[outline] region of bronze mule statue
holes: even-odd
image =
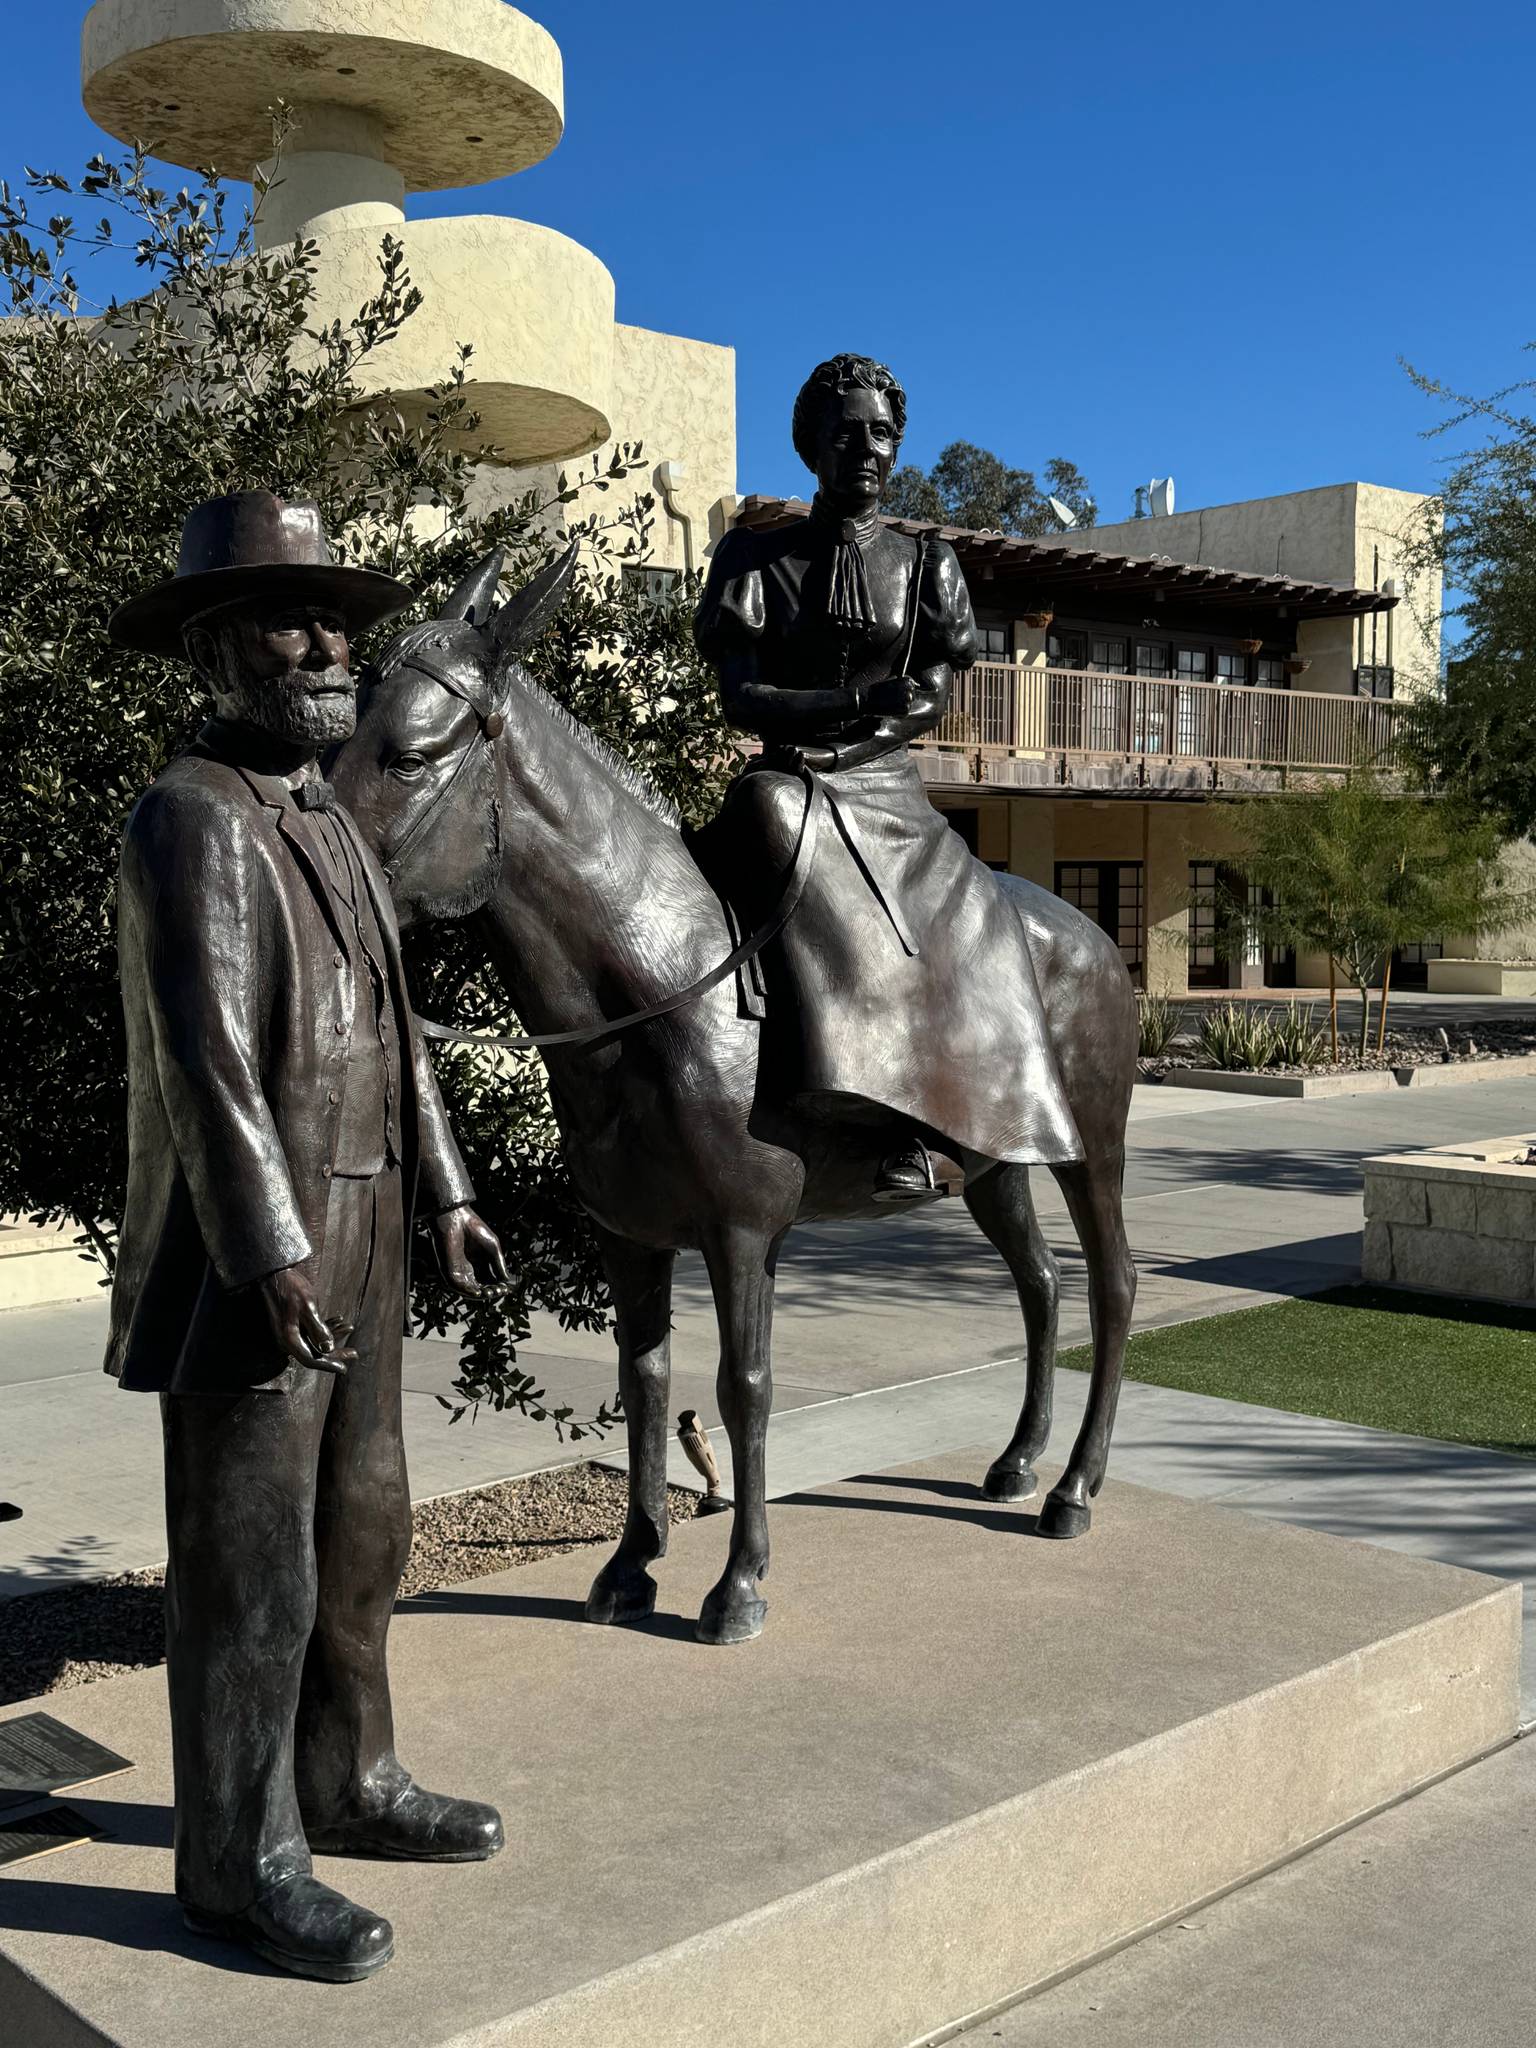
[[[892,1149],[889,1128],[833,1123],[777,1104],[759,1084],[761,1033],[730,977],[653,1020],[605,1033],[604,1022],[653,1008],[708,975],[733,949],[734,929],[668,804],[531,679],[516,657],[553,590],[532,588],[493,612],[501,559],[493,556],[446,604],[439,619],[395,636],[365,689],[357,729],[330,769],[337,790],[388,873],[401,924],[467,917],[525,1028],[573,1040],[541,1047],[574,1187],[595,1223],[614,1305],[630,1456],[630,1507],[623,1536],[589,1592],[588,1618],[613,1623],[644,1618],[656,1602],[649,1566],[665,1553],[670,1321],[674,1258],[685,1247],[703,1252],[716,1300],[721,1344],[718,1396],[732,1451],[735,1504],[727,1566],[703,1604],[697,1633],[707,1643],[743,1642],[761,1631],[769,1551],[764,1453],[771,1403],[770,1343],[776,1257],[796,1220],[880,1215],[874,1184]],[[1022,928],[1038,984],[1043,1023],[1083,1156],[1054,1166],[1087,1259],[1094,1341],[1090,1397],[1068,1464],[1039,1515],[1042,1535],[1081,1535],[1104,1475],[1135,1288],[1121,1212],[1124,1134],[1137,1049],[1134,995],[1116,947],[1094,924],[1045,888],[1001,874],[995,883]],[[1028,1499],[1050,1430],[1059,1276],[1032,1209],[1028,1165],[966,1155],[964,1201],[1016,1279],[1027,1332],[1026,1388],[1018,1425],[982,1485],[990,1500]]]

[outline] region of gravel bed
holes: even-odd
[[[616,1541],[624,1524],[628,1494],[627,1476],[584,1463],[416,1504],[413,1542],[401,1598],[523,1565],[577,1548]],[[154,1567],[0,1602],[0,1706],[164,1662],[163,1567]],[[669,1488],[669,1516],[674,1525],[694,1518],[698,1497],[684,1489]]]

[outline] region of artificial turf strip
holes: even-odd
[[[1536,1458],[1536,1310],[1359,1285],[1135,1334],[1127,1347],[1126,1375],[1130,1380]],[[1092,1356],[1086,1347],[1062,1354],[1061,1364],[1081,1370]]]

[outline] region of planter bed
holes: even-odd
[[[1384,1053],[1369,1052],[1363,1061],[1342,1043],[1340,1060],[1308,1067],[1224,1068],[1203,1060],[1195,1033],[1182,1030],[1163,1054],[1138,1060],[1138,1080],[1172,1086],[1285,1099],[1301,1099],[1385,1091],[1398,1087],[1458,1086],[1494,1079],[1510,1079],[1536,1073],[1536,1023],[1531,1020],[1492,1020],[1476,1027],[1476,1038],[1461,1030],[1453,1040],[1445,1031],[1405,1028],[1391,1030]]]
[[[1398,1067],[1365,1067],[1280,1071],[1258,1071],[1196,1067],[1170,1067],[1141,1077],[1170,1086],[1262,1096],[1301,1099],[1385,1091],[1408,1086],[1420,1089],[1516,1078],[1536,1073],[1536,1053],[1497,1058],[1455,1059],[1447,1063],[1406,1064]]]

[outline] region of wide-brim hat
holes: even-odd
[[[415,603],[409,587],[384,573],[335,562],[316,505],[308,501],[284,501],[266,490],[229,494],[196,508],[185,522],[176,574],[123,604],[110,619],[110,635],[120,646],[167,658],[182,658],[184,629],[202,615],[256,596],[265,604],[284,601],[336,610],[352,638]]]

